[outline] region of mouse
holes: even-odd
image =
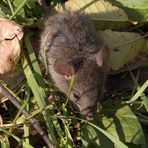
[[[68,95],[68,93],[72,79],[73,79],[74,83],[71,91],[68,97],[70,97],[70,101],[77,107],[80,112],[86,119],[91,120],[93,119],[97,109],[97,105],[100,101],[102,97],[104,90],[104,85],[107,77],[108,65],[109,50],[107,46],[103,44],[101,40],[98,36],[94,25],[90,19],[87,15],[81,12],[75,11],[63,10],[65,11],[61,12],[47,16],[44,20],[41,28],[40,39],[40,47],[39,58],[41,62],[46,62],[48,71],[53,81],[55,86],[66,95]]]

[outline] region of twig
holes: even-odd
[[[56,148],[56,147],[49,139],[47,135],[42,129],[38,121],[33,117],[31,117],[31,114],[25,109],[23,109],[22,112],[25,116],[27,119],[28,117],[28,119],[32,125],[38,132],[41,136],[48,146],[50,148]],[[20,100],[19,102],[17,98],[16,100],[16,98],[12,93],[8,91],[6,87],[2,84],[0,82],[0,92],[1,90],[3,94],[7,97],[8,97],[8,98],[14,106],[18,109],[20,109],[22,105],[21,106]]]

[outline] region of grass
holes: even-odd
[[[19,91],[13,91],[6,87],[5,83],[1,83],[7,91],[6,95],[11,94],[16,99],[21,103],[19,110],[12,105],[8,99],[0,104],[0,113],[3,118],[3,123],[0,127],[0,140],[2,148],[7,148],[21,145],[25,148],[36,147],[43,147],[47,146],[46,142],[52,143],[58,147],[64,148],[79,147],[104,147],[110,145],[110,147],[115,147],[126,148],[130,142],[130,147],[138,146],[139,147],[147,147],[146,139],[148,139],[146,129],[148,125],[147,113],[148,107],[148,98],[147,94],[148,88],[148,80],[141,87],[138,83],[138,81],[130,70],[131,79],[133,82],[136,89],[131,98],[131,90],[126,93],[117,94],[111,101],[109,99],[103,103],[102,108],[98,111],[96,119],[94,121],[90,122],[86,120],[80,115],[78,111],[72,108],[69,102],[69,98],[66,99],[52,84],[49,76],[43,74],[39,64],[30,38],[35,34],[31,33],[28,33],[24,37],[24,45],[22,51],[21,58],[19,62],[22,66],[21,72],[25,77],[26,83],[18,87]],[[42,18],[42,14],[41,10],[37,4],[28,0],[19,1],[15,0],[15,1],[2,0],[0,3],[0,16],[13,20],[23,26],[29,25],[41,19]],[[33,126],[37,124],[42,127],[41,132],[45,130],[45,133],[40,135],[34,130]],[[74,82],[74,78],[72,79],[68,95],[69,96]],[[21,113],[25,110],[30,114],[26,117]],[[45,143],[42,139],[46,135],[49,137]],[[30,124],[30,119],[37,122],[33,125]],[[128,128],[131,122],[133,124],[129,130]],[[111,94],[107,97],[110,97],[114,94]],[[134,132],[139,131],[139,134]],[[10,98],[10,95],[7,97]]]

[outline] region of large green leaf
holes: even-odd
[[[115,5],[120,7],[123,8],[130,18],[134,20],[138,20],[143,22],[147,22],[148,20],[148,0],[107,0],[109,1]]]
[[[99,148],[97,147],[101,148],[105,148],[108,147],[108,144],[110,148],[114,148],[114,143],[106,137],[107,136],[103,134],[95,128],[90,125],[87,125],[84,129],[83,127],[82,136],[83,148]]]
[[[106,116],[103,117],[102,120],[104,126],[106,130],[107,131],[114,136],[118,138],[122,141],[128,143],[126,142],[137,144],[143,144],[144,142],[144,136],[141,125],[140,124],[137,118],[132,111],[129,106],[124,106],[120,108],[115,112],[114,112],[115,110],[110,111],[107,109],[105,113]]]
[[[99,120],[97,121],[96,122],[96,123],[100,129],[100,127],[102,128],[111,135],[118,140],[122,141],[124,143],[132,143],[138,145],[143,145],[145,144],[145,140],[143,131],[141,126],[137,118],[133,113],[130,108],[131,107],[126,106],[116,105],[111,105],[111,103],[109,102],[105,104],[107,105],[102,106],[104,107]],[[98,148],[98,147],[102,148],[107,147],[109,146],[110,148],[119,147],[119,145],[115,144],[110,140],[114,140],[112,138],[109,140],[105,134],[103,134],[93,126],[89,125],[87,125],[83,130],[82,140],[84,145],[84,147],[90,147]],[[121,145],[120,148],[125,147],[125,145]],[[101,123],[100,121],[101,119]]]
[[[114,6],[110,3],[106,1],[102,0],[70,0],[66,2],[63,7],[69,10],[77,10],[83,12],[84,12],[90,16],[92,20],[96,23],[96,27],[100,29],[106,28],[113,29],[126,28],[130,23],[128,18],[125,12],[121,9],[115,6]],[[57,7],[57,10],[61,11],[63,11],[59,9],[62,7]]]
[[[99,36],[103,41],[110,49],[110,54],[111,56],[110,60],[111,67],[113,70],[117,70],[121,68],[126,64],[134,60],[135,58],[139,53],[139,52],[143,52],[147,53],[148,49],[147,43],[148,45],[148,40],[144,39],[141,35],[137,33],[123,32],[114,32],[110,30],[105,30],[107,31],[99,31]]]

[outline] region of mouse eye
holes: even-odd
[[[73,95],[76,99],[80,99],[80,96],[74,92],[73,91]]]

